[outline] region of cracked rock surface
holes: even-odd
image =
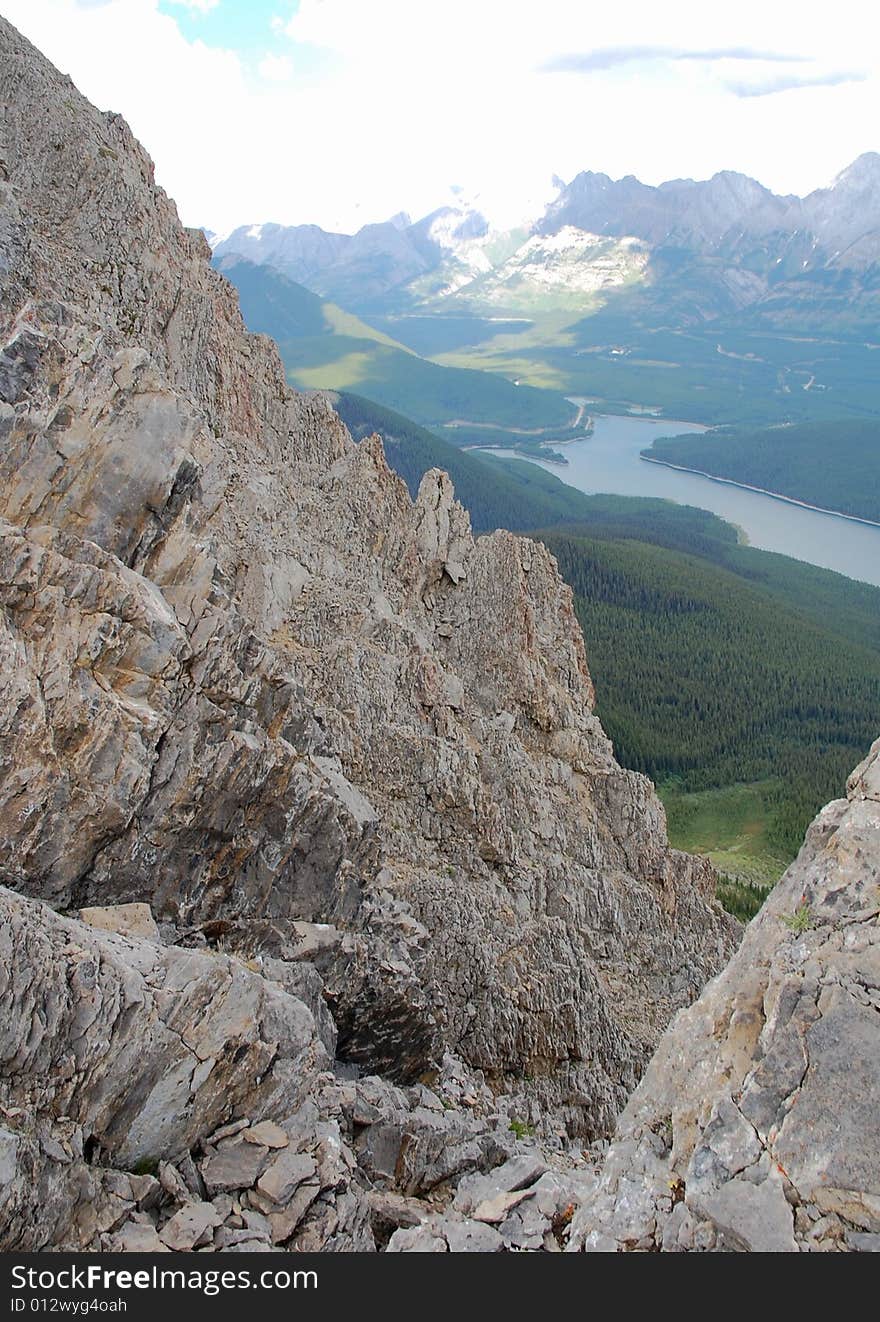
[[[234,290],[211,266],[203,234],[181,228],[173,203],[154,185],[152,164],[118,115],[99,113],[8,24],[0,19],[0,605],[0,830],[5,844],[0,881],[63,911],[148,903],[164,940],[296,964],[284,984],[313,1008],[323,1043],[345,1060],[412,1084],[451,1050],[518,1100],[522,1122],[590,1139],[609,1130],[672,1012],[691,1000],[734,948],[738,928],[717,906],[709,864],[669,850],[662,808],[647,780],[620,768],[593,712],[593,690],[571,596],[546,548],[501,531],[476,540],[445,473],[427,472],[415,503],[386,463],[378,436],[355,445],[326,402],[290,391],[274,344],[244,331]]]
[[[540,1249],[569,1223],[575,1203],[594,1183],[588,1155],[558,1143],[543,1153],[511,1132],[510,1100],[496,1097],[481,1076],[447,1054],[436,1074],[435,1091],[421,1084],[402,1088],[372,1076],[345,1081],[333,1073],[310,1010],[269,974],[232,955],[161,945],[151,937],[111,931],[109,908],[100,927],[56,914],[47,904],[0,890],[0,1242],[7,1252],[49,1249],[129,1251],[409,1251],[397,1233],[406,1226],[442,1241],[442,1251]],[[132,918],[122,905],[118,923],[124,930]]]
[[[880,1250],[880,1130],[877,1107],[880,1090],[880,740],[848,782],[848,799],[830,803],[812,824],[800,854],[747,929],[742,944],[724,972],[671,1024],[642,1080],[620,1118],[598,1189],[574,1218],[571,1246],[592,1250],[668,1249],[674,1251],[720,1248],[774,1252]]]

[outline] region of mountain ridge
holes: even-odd
[[[716,903],[711,867],[668,848],[662,807],[645,778],[620,769],[593,710],[593,689],[571,596],[546,548],[500,530],[477,540],[444,472],[427,471],[413,502],[373,435],[356,446],[325,400],[290,391],[275,344],[245,330],[234,289],[211,265],[204,235],[185,230],[121,116],[100,114],[5,21],[0,21],[4,180],[0,488],[4,679],[0,827],[7,841],[2,935],[34,974],[36,1004],[64,1001],[17,1075],[1,1082],[9,1106],[24,1088],[38,1099],[4,1143],[14,1170],[4,1195],[3,1243],[26,1248],[95,1244],[133,1211],[133,1151],[115,1104],[100,1104],[102,1043],[143,1064],[129,1101],[154,1169],[201,1159],[218,1119],[291,1119],[306,1102],[305,1138],[327,1169],[313,1200],[273,1232],[292,1247],[329,1246],[372,1242],[364,1191],[369,1154],[334,1176],[316,1114],[329,1050],[358,1071],[384,1071],[395,1080],[374,1085],[394,1113],[410,1106],[393,1089],[439,1073],[453,1051],[479,1094],[478,1074],[548,1135],[606,1133],[673,1010],[692,998],[734,945],[737,928]],[[85,991],[45,949],[105,970],[97,998],[107,1013],[63,1098],[55,1075]],[[145,945],[89,934],[79,914],[150,905]],[[505,1152],[491,1126],[460,1121],[459,1173]],[[229,1005],[216,1027],[216,1054],[167,1030],[199,1021],[186,972],[193,971],[193,998]],[[6,979],[3,1024],[16,1042],[34,1002]],[[108,1220],[73,1213],[94,1183],[127,1190],[122,1207],[86,1197]],[[245,962],[278,959],[284,997]],[[242,1187],[264,1152],[240,1151]],[[116,1011],[118,985],[132,987],[132,1013]],[[262,1092],[275,1041],[287,1043]],[[254,1095],[248,1116],[234,1116],[235,1099]],[[444,1152],[451,1130],[431,1119]],[[49,1188],[56,1219],[39,1217]],[[421,1114],[396,1129],[401,1145]],[[467,1156],[465,1135],[484,1134]]]
[[[832,184],[802,197],[776,194],[748,176],[723,169],[707,180],[671,180],[652,187],[629,175],[617,180],[585,170],[564,186],[535,223],[522,231],[522,240],[508,252],[513,232],[495,231],[479,210],[445,207],[401,229],[391,224],[365,227],[352,236],[330,235],[322,259],[309,265],[305,255],[313,227],[239,227],[217,244],[217,256],[234,252],[249,259],[268,262],[317,290],[361,310],[424,301],[440,305],[448,296],[479,295],[479,279],[494,271],[503,282],[505,262],[517,255],[528,241],[553,238],[564,231],[647,244],[651,256],[669,249],[685,248],[698,256],[717,258],[759,280],[745,302],[758,303],[780,284],[792,285],[803,297],[805,284],[815,273],[832,270],[867,279],[880,258],[880,226],[869,218],[880,210],[880,154],[865,153],[838,174]],[[422,288],[425,277],[445,271],[444,278]],[[489,254],[492,243],[502,248],[501,258]]]

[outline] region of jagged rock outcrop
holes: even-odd
[[[501,532],[476,541],[443,473],[427,473],[415,504],[386,464],[378,438],[355,445],[324,402],[292,394],[272,343],[245,333],[231,286],[211,268],[203,235],[181,229],[173,206],[153,182],[152,165],[119,116],[99,113],[5,22],[0,22],[2,118],[0,572],[3,667],[1,815],[4,883],[63,910],[115,902],[149,902],[167,940],[292,959],[302,936],[296,924],[327,923],[337,934],[315,950],[314,964],[337,1022],[339,1055],[411,1082],[450,1047],[521,1098],[522,1118],[591,1136],[609,1128],[671,1012],[691,999],[732,950],[735,927],[714,903],[710,868],[667,847],[662,809],[646,780],[620,769],[592,711],[592,689],[570,595],[545,548]],[[295,986],[316,1008],[321,982]]]
[[[85,921],[58,915],[49,905],[0,890],[0,1241],[6,1250],[225,1251],[365,1251],[419,1247],[394,1237],[404,1227],[419,1228],[452,1250],[480,1250],[488,1237],[497,1248],[542,1248],[554,1225],[569,1225],[574,1202],[594,1187],[589,1163],[558,1148],[546,1158],[512,1133],[508,1109],[479,1076],[445,1055],[432,1090],[421,1084],[402,1089],[374,1076],[342,1081],[332,1073],[311,1012],[288,986],[290,966],[281,960],[248,961],[218,952],[163,945],[132,906],[84,911]],[[530,1217],[518,1209],[524,1199],[535,1199]],[[148,934],[133,936],[133,917]]]
[[[848,799],[830,804],[816,819],[799,856],[751,926],[728,968],[671,1025],[623,1115],[607,1156],[524,1138],[511,1101],[447,1054],[432,1086],[399,1088],[376,1076],[343,1080],[330,1072],[314,1018],[288,986],[299,965],[270,957],[255,960],[161,944],[143,909],[84,910],[83,921],[60,916],[47,905],[0,889],[0,1222],[4,1247],[171,1251],[373,1250],[396,1252],[603,1251],[876,1251],[880,1246],[880,1193],[876,1109],[880,1052],[880,740],[848,784]],[[304,949],[328,949],[337,937],[332,929],[298,925]]]
[[[880,1094],[880,740],[848,782],[848,798],[828,804],[812,825],[800,854],[749,927],[737,954],[697,1001],[674,1020],[621,1118],[597,1192],[573,1218],[571,1246],[592,1250],[880,1251],[880,1132],[876,1100]]]

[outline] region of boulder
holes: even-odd
[[[268,1147],[249,1142],[237,1136],[225,1139],[199,1163],[199,1169],[210,1195],[230,1191],[250,1188],[257,1180],[267,1163],[270,1155]]]
[[[159,1237],[169,1250],[179,1252],[188,1252],[213,1239],[212,1232],[222,1221],[212,1202],[199,1202],[187,1205],[170,1218],[159,1232]]]
[[[105,931],[115,932],[125,936],[138,937],[159,941],[159,930],[153,918],[149,905],[142,903],[128,903],[108,906],[87,907],[79,911],[79,917],[81,921]]]
[[[290,1141],[288,1135],[275,1121],[267,1119],[245,1129],[242,1136],[244,1142],[264,1147],[270,1149],[280,1149],[288,1146]]]
[[[300,1184],[311,1180],[316,1175],[317,1165],[313,1158],[288,1148],[274,1159],[257,1182],[258,1191],[280,1207],[288,1202]]]

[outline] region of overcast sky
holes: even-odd
[[[833,5],[787,0],[743,0],[722,6],[709,0],[604,0],[231,0],[0,0],[0,10],[100,107],[121,112],[156,161],[158,181],[175,197],[185,222],[223,231],[243,222],[308,222],[347,230],[405,209],[416,218],[448,199],[454,186],[479,199],[499,223],[513,223],[547,194],[553,174],[569,180],[582,168],[637,176],[650,184],[674,177],[704,178],[725,167],[751,174],[777,191],[803,193],[825,184],[861,152],[880,149],[880,16],[865,0],[837,0]]]

